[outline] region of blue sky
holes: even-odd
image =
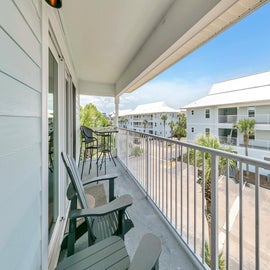
[[[267,71],[270,71],[270,2],[214,38],[203,46],[174,65],[149,82],[132,93],[122,95],[120,99],[120,110],[129,109],[134,109],[137,105],[160,101],[164,101],[170,106],[176,109],[180,108],[206,95],[211,87],[212,84],[223,81]],[[81,96],[81,106],[89,102],[95,104],[100,111],[108,113],[114,111],[113,98],[89,97]]]

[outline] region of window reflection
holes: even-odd
[[[49,78],[48,86],[49,84],[48,99],[48,205],[49,237],[50,238],[52,234],[54,226],[58,216],[58,188],[57,165],[57,148],[57,144],[56,140],[57,136],[57,104],[58,82],[58,64],[51,51],[49,50]]]

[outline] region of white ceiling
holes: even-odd
[[[79,90],[81,94],[117,96],[125,92],[130,92],[149,80],[214,36],[259,6],[269,1],[249,0],[126,0],[63,0],[63,6],[59,12],[79,83]]]

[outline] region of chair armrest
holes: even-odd
[[[114,180],[119,176],[115,174],[106,174],[108,175],[104,175],[96,177],[83,181],[82,182],[83,186],[85,186],[92,183],[96,182],[105,181],[109,181],[109,202],[110,202],[115,199],[114,188]]]
[[[105,205],[100,206],[95,208],[81,209],[70,211],[69,218],[71,219],[75,219],[80,217],[97,216],[101,216],[106,215],[113,212],[121,210],[124,210],[131,205],[132,205],[133,201],[132,197],[129,195],[124,195],[119,197],[111,202]]]
[[[139,269],[144,270],[158,269],[158,262],[161,251],[161,242],[159,238],[152,234],[148,233],[149,234],[145,234],[140,242],[138,247],[132,260],[130,265],[129,270],[135,270]]]
[[[82,181],[83,186],[96,182],[112,180],[116,179],[119,176],[115,174],[107,174],[105,175],[100,176],[92,178],[91,178],[87,180]]]

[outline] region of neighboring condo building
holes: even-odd
[[[164,121],[162,120],[162,116],[165,115],[168,117],[165,123],[165,137],[171,137],[171,129],[169,125],[170,121],[176,123],[178,120],[177,116],[180,111],[167,106],[164,102],[154,102],[156,103],[151,103],[137,106],[134,110],[125,110],[119,112],[119,117],[118,121],[119,127],[122,127],[134,130],[135,131],[143,132],[159,136],[164,136]]]
[[[187,111],[187,140],[191,142],[195,140],[195,138],[201,134],[209,134],[218,136],[221,143],[232,145],[239,154],[244,154],[243,134],[240,133],[233,129],[234,124],[240,119],[251,118],[255,119],[255,132],[254,136],[250,137],[249,144],[249,156],[261,159],[268,159],[270,156],[269,149],[270,151],[270,72],[258,74],[214,84],[210,90],[208,95],[184,107]]]

